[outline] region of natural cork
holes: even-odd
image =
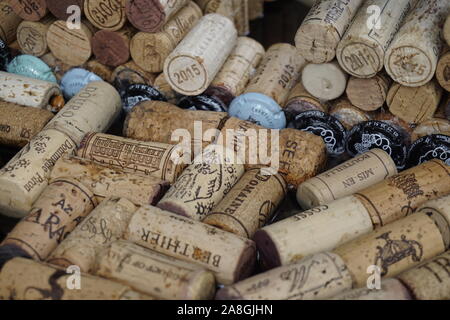
[[[126,0],[89,0],[84,2],[84,13],[87,19],[97,28],[103,30],[115,31],[119,30],[124,26],[127,21],[125,10],[125,6]]]
[[[22,53],[40,57],[47,53],[49,50],[47,42],[47,32],[50,26],[50,25],[54,23],[56,19],[53,16],[49,15],[37,22],[28,21],[24,21],[18,26],[17,31],[17,40],[21,49]]]
[[[12,0],[5,1],[11,6],[15,13],[23,19],[29,21],[38,21],[45,17],[48,11],[47,7],[46,0],[26,0],[22,1]]]
[[[102,30],[95,33],[92,39],[92,49],[96,59],[101,63],[113,67],[117,67],[129,61],[130,57],[130,41],[135,32],[134,28],[126,27],[118,31]]]
[[[22,20],[14,11],[10,5],[6,2],[0,2],[0,39],[8,44],[13,43],[16,39],[17,29]]]
[[[382,107],[386,101],[388,92],[391,85],[392,81],[387,75],[380,73],[373,77],[365,79],[351,77],[348,82],[346,93],[348,98],[353,105],[365,111],[375,111]]]
[[[339,120],[339,121],[347,130],[351,130],[355,126],[363,122],[366,122],[372,120],[372,114],[368,112],[362,110],[352,104],[349,100],[345,98],[341,98],[331,104],[333,105],[328,114]]]
[[[293,119],[299,114],[303,112],[317,110],[322,112],[327,113],[329,107],[327,103],[323,102],[312,95],[307,91],[303,85],[302,81],[299,81],[297,85],[292,89],[290,93],[284,108],[287,118]]]

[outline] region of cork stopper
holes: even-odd
[[[84,65],[85,69],[95,74],[106,81],[108,83],[111,78],[113,70],[108,66],[104,65],[98,61],[96,60],[91,60],[86,63],[88,64]]]
[[[157,75],[147,72],[140,68],[137,64],[132,61],[130,61],[118,67],[112,73],[110,81],[121,94],[122,94],[127,87],[132,84],[143,84],[152,85]]]
[[[290,93],[286,105],[285,103],[284,111],[289,122],[291,121],[299,114],[306,111],[317,110],[327,113],[328,111],[328,104],[321,101],[312,95],[307,91],[303,85],[302,81],[299,81],[296,86],[292,89]]]
[[[351,130],[355,126],[361,123],[366,122],[372,119],[372,115],[368,112],[363,111],[352,104],[347,98],[342,98],[334,102],[329,114],[339,120],[339,121],[347,130]]]
[[[447,91],[450,92],[450,49],[447,48],[447,52],[441,56],[438,63],[436,73],[436,77],[438,81],[442,88],[443,88]]]
[[[428,135],[439,134],[450,136],[450,123],[447,119],[433,118],[429,119],[431,120],[427,120],[418,125],[414,130],[412,136],[412,140],[413,142]]]
[[[91,0],[87,1],[84,1],[84,14],[89,21],[97,28],[103,30],[116,31],[121,29],[125,24],[127,20],[125,10],[125,6],[126,0],[117,0],[113,1],[103,0]]]
[[[355,289],[348,291],[342,293],[334,297],[332,300],[338,300],[342,301],[347,300],[357,301],[360,300],[369,301],[392,300],[396,301],[405,300],[413,300],[413,298],[408,290],[399,280],[395,279],[387,279],[381,282],[381,290],[375,289],[369,289],[365,288]]]
[[[450,46],[450,19],[448,15],[447,17],[444,25],[443,32],[443,36],[446,41],[448,46]]]
[[[7,0],[7,3],[10,5],[14,12],[24,20],[31,21],[38,21],[42,19],[48,12],[47,7],[46,0],[41,0],[21,1]]]
[[[96,59],[101,63],[113,67],[117,67],[127,62],[130,58],[130,40],[134,33],[133,28],[125,28],[118,31],[102,30],[96,32],[92,39],[92,49]]]
[[[391,86],[392,80],[386,75],[379,73],[373,77],[364,79],[353,77],[350,78],[347,86],[346,93],[348,98],[353,105],[365,111],[375,111],[382,107],[386,101],[388,92]]]
[[[40,57],[42,61],[44,61],[52,70],[58,82],[61,81],[61,80],[66,73],[67,72],[73,67],[69,65],[56,58],[51,52],[48,53]]]
[[[348,75],[342,70],[336,60],[330,63],[320,64],[308,64],[304,69],[302,75],[302,81],[307,91],[315,97],[319,99],[327,101],[336,99],[343,95],[347,87]]]
[[[167,81],[163,72],[155,79],[154,84],[154,88],[158,90],[161,94],[162,93],[169,103],[176,105],[178,100],[178,93],[175,92]]]
[[[250,21],[252,21],[263,17],[264,15],[264,0],[248,0],[249,18]]]
[[[17,31],[17,40],[20,46],[22,53],[32,55],[39,57],[47,53],[49,49],[47,42],[47,32],[51,24],[55,22],[56,19],[53,16],[49,15],[37,22],[29,21],[24,21],[18,26]]]
[[[0,40],[4,41],[6,44],[10,44],[16,40],[17,27],[18,27],[22,20],[14,11],[12,7],[6,2],[0,2]]]
[[[80,8],[80,13],[83,14],[84,2],[86,0],[46,0],[46,3],[49,10],[52,14],[60,20],[62,20],[67,21],[70,16],[72,15],[73,11],[70,13],[67,12],[69,7],[74,6],[78,6],[79,10]]]

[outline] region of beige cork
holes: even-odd
[[[164,181],[159,178],[128,173],[118,168],[113,168],[96,164],[94,162],[76,157],[62,157],[55,165],[51,174],[51,181],[66,176],[74,177],[90,189],[94,194],[99,203],[110,197],[124,197],[137,205],[154,204],[158,202],[169,186],[168,182]]]
[[[424,85],[430,81],[434,76],[442,47],[442,42],[440,36],[441,26],[445,19],[450,7],[448,0],[420,0],[417,5],[407,17],[405,22],[395,37],[385,55],[385,66],[386,70],[393,80],[405,86],[415,87]]]
[[[5,0],[12,8],[16,14],[25,20],[32,21],[38,21],[45,17],[48,11],[46,3],[46,0],[26,0],[22,1],[12,0]]]
[[[84,14],[89,21],[97,28],[103,30],[116,31],[121,29],[125,24],[127,20],[125,9],[125,4],[126,0],[90,0],[88,1],[84,1]]]
[[[239,36],[245,36],[249,35],[250,31],[249,7],[249,0],[231,0],[234,19],[233,18]]]
[[[295,38],[296,45],[305,59],[313,63],[324,63],[332,61],[336,55],[336,49],[345,32],[350,24],[357,11],[364,1],[360,0],[352,0],[344,2],[337,2],[333,0],[318,0],[314,5],[300,27]]]
[[[99,61],[95,60],[89,60],[84,66],[85,69],[97,75],[104,80],[104,81],[109,82],[111,78],[113,70],[110,67],[100,63]]]
[[[445,22],[443,30],[443,36],[446,41],[447,45],[450,46],[450,15],[448,15]]]
[[[348,73],[359,78],[370,78],[374,76],[383,69],[386,51],[395,35],[410,11],[418,0],[402,0],[398,1],[382,0],[370,0],[364,2],[337,48],[336,55],[341,67]]]
[[[370,267],[374,266],[378,267],[382,278],[394,277],[403,272],[415,266],[444,252],[445,248],[441,233],[432,219],[423,213],[418,213],[405,218],[383,227],[371,233],[345,244],[333,251],[343,259],[353,277],[355,287],[359,288],[365,287],[370,279]]]
[[[36,136],[4,167],[0,171],[0,212],[5,215],[16,218],[22,218],[28,214],[33,204],[48,184],[48,179],[53,167],[58,159],[67,153],[72,154],[76,148],[74,141],[64,134],[55,130],[44,130]]]
[[[264,0],[248,0],[249,14],[249,20],[252,21],[263,17],[264,15]]]
[[[364,79],[353,77],[349,79],[346,91],[347,96],[353,105],[365,111],[375,111],[382,107],[386,101],[388,92],[391,85],[392,81],[387,75],[380,73],[373,77]]]
[[[411,138],[413,142],[425,136],[436,134],[441,134],[445,135],[450,136],[450,121],[446,119],[438,118],[432,118],[425,121],[418,125],[414,130],[412,134]]]
[[[28,215],[22,219],[8,235],[1,245],[10,245],[18,247],[34,259],[41,261],[46,259],[50,254],[75,228],[97,205],[94,195],[88,188],[75,179],[62,177],[51,182],[34,204],[32,209]]]
[[[178,101],[178,93],[175,92],[167,81],[163,72],[158,76],[157,76],[155,80],[153,85],[155,89],[156,89],[161,93],[162,93],[169,103],[176,105]]]
[[[53,114],[49,111],[41,109],[29,107],[25,107],[8,102],[0,101],[0,113],[2,116],[0,120],[0,144],[16,147],[23,147],[44,128],[47,123],[53,118]]]
[[[92,39],[92,51],[98,61],[103,64],[113,67],[117,67],[129,61],[130,57],[130,43],[131,39],[136,32],[131,26],[127,26],[117,31],[101,30],[95,33]]]
[[[308,111],[317,110],[327,113],[329,108],[328,104],[315,97],[308,92],[303,85],[302,81],[299,81],[295,87],[291,91],[284,107],[284,110],[287,117],[292,119],[296,117],[300,113]]]
[[[363,122],[371,121],[372,117],[372,114],[360,109],[352,104],[347,98],[344,97],[332,102],[332,106],[328,114],[339,120],[339,121],[347,130],[351,130],[355,126]]]
[[[150,206],[142,206],[133,216],[125,233],[124,238],[145,247],[181,260],[194,263],[214,272],[216,279],[219,284],[229,285],[246,278],[252,273],[256,258],[256,248],[254,242],[208,225]]]
[[[396,166],[391,157],[384,151],[380,149],[375,149],[358,156],[301,184],[298,188],[297,193],[297,198],[300,205],[305,209],[309,209],[321,205],[323,205],[365,189],[386,179],[398,173]]]
[[[84,274],[80,274],[79,283],[75,278],[76,269],[65,269],[21,258],[16,258],[6,263],[0,274],[0,299],[5,300],[86,300],[153,300],[151,297],[134,291],[129,287],[112,281]],[[82,285],[80,290],[74,290],[78,284]]]
[[[416,87],[409,87],[403,86],[397,83],[393,84],[388,93],[387,100],[387,104],[391,113],[408,123],[415,124],[419,124],[424,121],[431,119],[437,110],[442,97],[443,91],[437,82],[433,80],[422,86]]]
[[[64,267],[68,267],[72,265],[78,266],[82,272],[91,272],[95,264],[97,255],[110,244],[122,237],[133,214],[136,210],[136,206],[124,198],[108,198],[92,211],[90,215],[70,233],[58,247],[53,251],[48,259],[49,263]]]
[[[115,68],[111,76],[110,82],[115,84],[125,86],[133,84],[143,84],[152,85],[155,80],[156,76],[155,74],[147,72],[140,68],[137,64],[132,61],[130,61],[116,68]]]
[[[204,92],[209,86],[217,74],[236,45],[237,37],[237,31],[232,21],[225,17],[218,14],[209,14],[201,18],[201,19],[167,58],[164,65],[164,73],[167,80],[174,90],[181,94],[192,96],[198,95]]]
[[[443,88],[448,92],[450,92],[450,49],[448,48],[447,47],[447,52],[440,57],[437,67],[436,73],[436,77],[438,81],[442,88]]]
[[[353,196],[349,196],[309,210],[297,214],[291,217],[266,227],[257,232],[254,238],[264,264],[269,267],[277,267],[283,265],[288,265],[294,262],[302,259],[309,255],[333,249],[356,238],[372,231],[373,227],[369,214],[360,201]]]
[[[152,250],[147,249],[127,241],[120,240],[113,243],[106,249],[98,255],[94,274],[109,279],[120,282],[131,287],[135,290],[151,295],[158,299],[177,300],[210,300],[214,297],[215,291],[215,278],[213,273],[193,264],[187,263],[169,256],[163,255]]]
[[[303,260],[291,265],[280,267],[258,275],[222,289],[217,293],[216,300],[321,300],[330,298],[341,292],[352,288],[352,278],[341,258],[332,253],[325,252],[308,257]]]
[[[20,46],[22,53],[32,55],[39,57],[47,53],[49,50],[47,42],[47,32],[50,25],[54,23],[56,19],[52,15],[48,15],[41,20],[37,22],[29,21],[24,21],[18,26],[17,31],[17,40]]]
[[[0,2],[0,39],[8,44],[13,43],[16,39],[17,29],[22,20],[19,16],[15,14],[11,6],[6,2]]]
[[[51,52],[49,52],[39,58],[46,63],[52,70],[58,81],[62,81],[61,80],[65,74],[67,72],[73,67],[69,65],[56,58]]]
[[[392,300],[396,301],[405,300],[413,300],[413,298],[408,290],[399,280],[395,279],[388,279],[381,282],[381,289],[369,289],[365,288],[355,289],[342,293],[334,297],[332,300],[339,300],[343,301],[348,300],[357,301],[361,300],[372,301],[381,301]]]
[[[201,10],[195,3],[191,1],[172,18],[167,23],[160,32],[156,33],[138,32],[132,39],[130,46],[131,55],[134,62],[144,70],[155,73],[163,71],[165,60],[187,34],[197,23],[203,15]]]

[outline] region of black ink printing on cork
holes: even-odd
[[[407,167],[410,168],[417,166],[431,160],[436,159],[443,161],[446,165],[450,166],[450,136],[438,134],[423,137],[416,141],[412,144],[409,150],[407,163]]]
[[[0,38],[0,71],[6,71],[6,68],[12,58],[11,52],[9,48],[6,44],[7,43],[3,42]]]
[[[153,87],[148,85],[142,84],[130,84],[124,91],[122,95],[123,108],[127,113],[131,112],[134,107],[141,102],[146,101],[160,101],[167,102],[167,100],[163,94],[159,91]]]

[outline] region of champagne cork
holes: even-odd
[[[174,90],[181,94],[192,96],[198,95],[204,92],[209,86],[219,71],[234,48],[237,40],[237,32],[232,21],[225,17],[217,14],[208,14],[200,19],[200,20],[167,58],[164,65],[164,73],[167,80]]]
[[[117,67],[129,61],[130,57],[130,41],[135,32],[133,28],[127,27],[117,31],[101,30],[95,33],[92,39],[92,49],[96,59],[101,63],[113,67]]]
[[[419,124],[424,121],[431,119],[437,110],[442,97],[443,91],[437,82],[433,80],[422,86],[418,87],[406,87],[396,83],[389,90],[387,98],[387,103],[389,107],[389,111],[401,119],[408,123]]]
[[[265,226],[272,218],[276,210],[281,202],[287,194],[287,187],[283,178],[279,175],[264,175],[260,168],[255,168],[246,172],[236,185],[232,189],[228,195],[222,200],[202,222],[235,234],[251,239],[257,230]]]
[[[444,26],[443,32],[443,36],[446,41],[448,46],[450,46],[450,15],[448,15],[445,23]]]
[[[14,11],[12,7],[6,2],[0,2],[0,39],[8,44],[15,42],[16,38],[17,29],[22,20]]]
[[[0,299],[21,300],[149,300],[152,298],[143,294],[133,291],[130,287],[108,280],[84,274],[80,275],[81,290],[77,290],[69,289],[69,285],[74,285],[73,273],[61,268],[21,258],[17,258],[8,262],[3,268],[0,274]]]
[[[145,247],[175,258],[201,266],[214,273],[219,284],[228,285],[250,276],[256,259],[256,250],[254,242],[208,225],[168,212],[159,209],[155,207],[143,206],[132,217],[124,238]]]
[[[132,84],[142,84],[153,85],[156,75],[152,73],[149,73],[141,69],[137,64],[132,61],[130,61],[122,65],[117,67],[112,73],[110,81],[122,95],[126,88]]]
[[[140,31],[152,33],[159,32],[168,21],[182,8],[190,1],[188,0],[177,0],[173,1],[165,0],[130,0],[126,2],[126,13],[129,21]]]
[[[424,213],[428,215],[432,219],[433,219],[440,230],[443,237],[444,243],[446,248],[450,248],[450,195],[437,199],[429,201],[416,210],[419,213]]]
[[[410,148],[408,154],[408,166],[411,167],[422,164],[431,160],[435,159],[439,160],[443,162],[448,166],[450,165],[450,136],[446,135],[438,134],[433,134],[421,138],[413,143]]]
[[[349,79],[346,92],[348,98],[353,105],[365,111],[375,111],[382,107],[386,101],[388,92],[391,86],[392,80],[386,75],[379,73],[373,77],[364,79],[353,77]]]
[[[374,76],[383,69],[386,52],[392,40],[410,11],[414,6],[417,0],[402,0],[398,1],[382,0],[370,0],[364,2],[356,15],[354,20],[337,47],[336,55],[340,65],[348,73],[359,78],[370,78]]]
[[[95,74],[104,80],[104,81],[109,82],[111,78],[113,70],[110,67],[103,64],[96,60],[90,60],[84,67],[86,68],[85,69]]]
[[[79,29],[69,29],[67,25],[66,21],[58,20],[49,27],[47,34],[47,40],[48,46],[54,56],[63,62],[71,66],[80,66],[88,61],[92,54],[92,45],[91,43],[93,35],[92,26],[86,21],[81,21]]]
[[[9,102],[24,106],[45,109],[49,108],[52,99],[56,96],[61,95],[61,91],[57,84],[52,82],[44,81],[23,76],[0,71],[0,87],[2,88],[0,91],[0,99]]]
[[[24,21],[18,26],[17,33],[17,40],[20,46],[22,53],[36,56],[40,57],[47,53],[49,49],[47,42],[47,32],[50,25],[54,23],[56,19],[53,16],[49,15],[37,22],[29,21]]]
[[[434,76],[442,47],[442,42],[440,36],[441,27],[448,12],[450,6],[447,0],[420,0],[416,6],[407,17],[405,22],[394,38],[385,56],[385,66],[386,70],[393,80],[405,86],[415,87],[424,85],[430,81]]]
[[[16,14],[25,20],[32,21],[38,21],[42,19],[48,13],[46,2],[45,0],[27,0],[21,1],[11,0],[7,0],[7,2],[12,8]]]
[[[397,278],[409,289],[414,297],[418,300],[450,300],[450,251],[447,252],[421,265],[402,274]]]
[[[172,145],[152,142],[143,142],[110,135],[95,133],[89,133],[83,140],[77,154],[79,157],[90,160],[100,164],[115,167],[127,172],[156,177],[174,184],[185,168],[185,163],[176,163],[176,160],[184,158],[181,150]]]
[[[373,227],[369,213],[358,199],[352,196],[333,201],[326,205],[319,206],[263,228],[256,233],[254,238],[265,266],[270,267],[277,267],[283,265],[288,265],[296,261],[303,259],[309,255],[333,249],[347,242],[357,238],[372,231]]]
[[[274,269],[219,290],[216,297],[217,300],[320,300],[330,298],[341,292],[352,288],[352,278],[341,258],[332,253],[324,252],[306,258],[298,263]]]
[[[65,106],[50,122],[46,127],[48,129],[55,129],[64,133],[75,141],[79,145],[86,134],[90,132],[102,132],[107,130],[117,117],[121,109],[121,103],[120,96],[114,88],[106,82],[100,81],[90,83],[86,86],[73,98]]]
[[[443,88],[448,92],[450,92],[450,49],[447,49],[447,51],[444,55],[443,54],[439,60],[437,67],[436,73],[436,77],[438,81],[442,88]]]
[[[335,250],[334,253],[341,257],[350,271],[354,280],[354,286],[358,288],[366,286],[369,276],[367,271],[369,267],[376,266],[380,268],[381,273],[381,277],[394,277],[406,270],[414,267],[422,262],[432,258],[444,252],[445,248],[441,233],[432,219],[423,213],[418,213],[383,227],[378,230],[347,243]]]
[[[82,16],[83,12],[84,4],[85,0],[46,0],[46,3],[49,10],[52,14],[60,20],[62,20],[66,21],[70,18],[74,16],[71,15],[78,11],[74,11],[72,6],[77,6],[77,8]],[[71,9],[69,14],[67,11],[69,11],[69,7]]]
[[[23,147],[28,143],[38,134],[53,117],[53,114],[49,111],[41,109],[28,107],[24,107],[8,102],[0,101],[0,113],[2,116],[0,120],[0,144],[15,147]]]
[[[332,61],[336,55],[336,49],[344,34],[351,22],[357,11],[364,1],[360,0],[352,0],[343,2],[341,1],[337,2],[333,0],[321,0],[316,2],[303,22],[298,31],[295,38],[296,45],[299,49],[301,54],[307,61],[318,64]]]
[[[106,200],[97,207],[91,213],[82,223],[78,225],[50,255],[48,262],[55,265],[66,267],[73,265],[79,266],[82,272],[91,272],[95,266],[96,256],[109,245],[122,237],[133,214],[136,210],[136,206],[124,198],[117,198],[113,197]]]
[[[157,76],[154,82],[154,88],[158,90],[165,97],[169,103],[176,105],[178,100],[178,93],[175,92],[167,81],[163,72],[158,76]]]
[[[348,75],[342,70],[336,60],[332,62],[323,64],[308,64],[304,69],[302,75],[302,81],[307,91],[314,96],[319,99],[327,101],[336,99],[343,95],[347,87]]]
[[[72,154],[76,148],[74,141],[64,134],[55,130],[44,130],[36,136],[4,167],[0,171],[0,212],[5,215],[16,218],[22,218],[28,214],[33,204],[48,184],[48,179],[53,167],[58,159],[66,153]]]
[[[133,37],[130,46],[131,54],[133,61],[143,69],[149,72],[162,72],[164,67],[164,63],[166,59],[191,29],[195,26],[202,16],[202,10],[191,0],[188,4],[173,16],[162,29],[162,31],[155,33],[139,32]]]
[[[249,20],[252,21],[263,17],[264,15],[264,0],[248,0],[249,16]]]
[[[418,125],[414,130],[412,136],[412,141],[415,141],[426,136],[436,134],[441,134],[445,135],[450,136],[450,121],[444,119],[436,118],[432,118],[429,120],[427,120]]]
[[[333,105],[328,115],[335,117],[347,130],[351,130],[355,126],[361,123],[366,122],[372,119],[372,115],[368,112],[363,111],[352,104],[347,98],[342,98],[332,103]]]
[[[105,166],[98,165],[93,162],[76,157],[64,157],[57,162],[51,174],[51,181],[66,176],[74,177],[89,188],[94,194],[99,203],[110,197],[122,197],[127,199],[137,205],[156,204],[161,198],[164,193],[169,187],[168,183],[152,176],[143,176],[131,173],[127,173],[120,169],[116,169]]]
[[[329,108],[328,104],[321,101],[315,97],[308,93],[308,92],[303,85],[302,81],[299,81],[297,85],[292,89],[290,93],[286,105],[285,103],[284,111],[289,122],[291,121],[299,114],[306,111],[317,110],[327,113]]]
[[[87,19],[97,28],[103,30],[116,31],[121,29],[125,24],[127,20],[125,9],[125,4],[126,0],[90,0],[88,1],[84,1],[84,13]]]
[[[111,246],[103,252],[99,254],[94,273],[99,276],[120,282],[125,284],[140,292],[143,292],[160,299],[175,300],[211,300],[215,293],[215,277],[212,273],[192,264],[187,263],[125,241],[118,241],[111,244]]]
[[[381,282],[381,289],[369,289],[365,288],[355,289],[342,293],[334,297],[332,300],[342,300],[340,301],[349,300],[356,301],[361,300],[374,301],[385,300],[393,300],[397,301],[404,300],[413,300],[413,298],[406,287],[397,279],[388,279]]]
[[[298,187],[297,194],[297,198],[300,205],[305,209],[309,209],[332,202],[333,201],[353,194],[380,182],[398,173],[396,166],[391,157],[384,151],[380,149],[375,149],[358,156],[342,164],[303,183]]]
[[[32,209],[28,215],[20,222],[16,226],[8,235],[2,244],[8,246],[15,246],[26,252],[35,260],[44,261],[50,254],[81,222],[95,207],[97,203],[93,193],[86,187],[75,179],[65,177],[52,181],[34,204]]]
[[[51,52],[48,53],[40,57],[42,61],[46,63],[52,70],[58,82],[60,82],[63,77],[63,76],[73,67],[69,65],[56,58]]]

